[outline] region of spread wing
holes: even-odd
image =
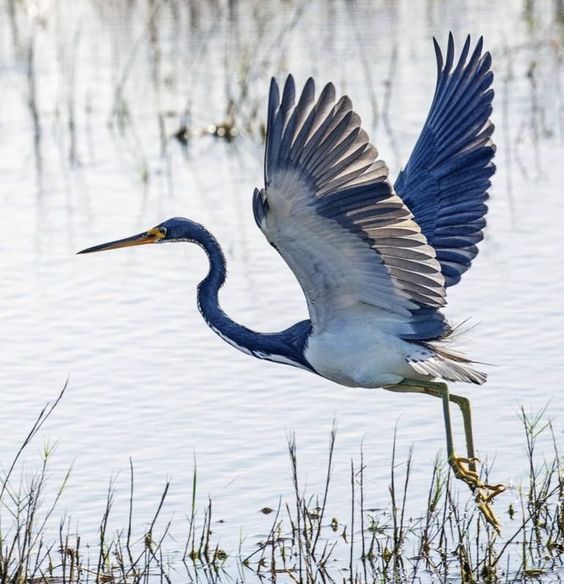
[[[397,179],[395,189],[413,214],[423,233],[436,252],[447,287],[458,283],[478,252],[477,243],[482,240],[485,221],[487,193],[495,167],[492,161],[495,151],[491,138],[495,126],[489,121],[494,93],[492,86],[493,76],[489,51],[482,55],[483,42],[481,37],[468,60],[471,39],[468,35],[457,64],[454,67],[454,40],[450,33],[445,64],[439,46],[434,39],[438,70],[437,83],[434,98],[424,127],[406,166]]]
[[[281,99],[276,80],[271,83],[269,101],[265,164],[265,189],[254,191],[253,206],[257,224],[294,272],[305,294],[313,326],[320,330],[343,311],[364,304],[382,311],[382,318],[401,323],[404,338],[430,338],[441,335],[446,326],[438,309],[445,304],[444,280],[434,253],[408,209],[394,192],[388,179],[388,170],[360,125],[360,120],[347,96],[336,102],[334,85],[327,84],[316,101],[313,79],[308,80],[297,102],[293,77],[287,78]]]

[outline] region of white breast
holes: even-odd
[[[413,349],[412,345],[398,337],[393,331],[393,323],[382,322],[382,313],[378,311],[366,310],[348,311],[338,318],[332,319],[330,325],[322,331],[312,331],[305,353],[306,358],[319,374],[328,379],[345,386],[373,388],[397,383],[406,378],[413,378],[415,373],[406,361],[406,357]]]

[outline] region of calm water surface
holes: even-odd
[[[458,348],[491,365],[486,386],[454,388],[472,400],[479,457],[494,463],[494,480],[516,486],[528,475],[519,407],[534,413],[545,407],[559,443],[564,441],[564,261],[564,194],[563,104],[561,98],[562,30],[554,21],[552,3],[493,2],[340,2],[203,4],[191,9],[177,3],[31,2],[10,21],[6,4],[0,23],[1,110],[0,181],[2,293],[1,412],[0,462],[7,466],[43,403],[56,395],[68,375],[71,380],[64,401],[25,456],[28,471],[38,464],[43,440],[57,445],[50,472],[55,484],[73,464],[72,478],[60,505],[85,534],[95,534],[110,477],[116,478],[115,525],[122,526],[127,510],[129,458],[136,471],[136,516],[140,522],[150,519],[167,477],[174,483],[163,515],[182,524],[189,510],[194,459],[198,466],[199,505],[213,497],[216,537],[227,551],[237,550],[240,532],[251,539],[271,526],[259,510],[291,495],[286,436],[296,432],[302,480],[316,493],[324,480],[329,430],[336,419],[338,430],[330,514],[346,519],[350,511],[349,461],[364,447],[367,507],[388,505],[389,466],[394,429],[398,425],[398,457],[403,460],[414,446],[411,500],[414,513],[423,509],[434,458],[445,448],[441,404],[430,398],[342,388],[304,372],[252,359],[227,346],[206,327],[195,308],[195,285],[207,272],[204,253],[187,245],[157,246],[90,256],[74,256],[78,249],[146,229],[171,216],[184,215],[206,224],[224,245],[230,273],[221,301],[233,318],[259,330],[279,330],[306,316],[305,301],[291,273],[253,223],[251,189],[262,184],[262,145],[260,137],[269,77],[293,72],[300,84],[311,74],[321,83],[331,80],[349,94],[394,177],[407,159],[429,108],[435,81],[433,34],[444,44],[451,29],[460,46],[466,33],[483,34],[495,61],[497,171],[492,188],[488,230],[475,266],[449,294],[448,314],[454,323],[469,319],[470,330],[460,337]],[[172,136],[184,122],[198,129],[223,121],[230,97],[235,101],[242,133],[233,143],[202,136],[184,149]],[[501,512],[516,496],[510,492],[497,503]]]

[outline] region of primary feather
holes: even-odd
[[[347,96],[336,101],[333,84],[326,85],[316,102],[313,80],[309,78],[297,103],[294,81],[291,76],[287,78],[281,98],[277,82],[272,80],[269,101],[265,164],[265,189],[254,191],[254,210],[257,223],[273,246],[278,250],[295,274],[305,294],[314,330],[324,330],[338,314],[369,304],[383,321],[393,322],[396,329],[407,338],[419,337],[432,338],[440,336],[445,330],[444,319],[437,309],[445,304],[444,280],[434,252],[408,209],[394,192],[388,178],[388,170],[360,125],[360,120]]]
[[[470,35],[466,40],[457,64],[454,66],[454,40],[450,33],[445,63],[438,43],[434,40],[438,72],[435,94],[426,122],[405,169],[401,172],[395,184],[395,190],[410,209],[430,244],[434,247],[447,287],[459,282],[462,274],[467,271],[478,252],[477,243],[482,240],[485,223],[487,192],[495,167],[492,161],[495,151],[491,138],[494,128],[490,120],[493,98],[491,60],[489,52],[482,54],[483,41],[481,37],[470,56]]]
[[[298,98],[293,78],[288,76],[282,92],[273,78],[270,89],[265,157],[265,188],[254,192],[253,203],[255,221],[295,274],[306,297],[312,326],[305,356],[319,373],[344,385],[378,386],[417,375],[478,383],[485,382],[485,375],[473,370],[468,359],[445,349],[441,342],[451,330],[440,310],[445,304],[446,287],[457,283],[475,256],[485,222],[487,191],[495,168],[491,160],[496,150],[491,141],[493,126],[489,120],[493,95],[490,53],[482,54],[481,38],[470,55],[469,36],[455,66],[454,41],[450,34],[445,63],[435,40],[438,74],[435,95],[422,133],[404,170],[400,173],[394,189],[388,179],[388,170],[365,133],[348,97],[337,99],[332,83],[325,86],[316,100],[314,81],[309,78]]]

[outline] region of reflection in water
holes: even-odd
[[[28,100],[27,100],[32,126],[34,161],[38,194],[42,193],[42,167],[43,163],[42,152],[42,131],[40,117],[38,109],[35,62],[35,35],[32,29],[27,50],[27,78]]]
[[[394,177],[414,145],[432,98],[435,68],[431,37],[444,41],[452,29],[456,39],[483,34],[494,59],[496,96],[495,113],[498,173],[492,186],[488,230],[478,258],[463,288],[452,290],[449,316],[456,324],[471,316],[478,325],[460,339],[461,349],[495,366],[484,388],[456,388],[473,401],[479,457],[495,462],[495,478],[518,485],[527,472],[517,405],[536,412],[549,403],[557,441],[563,436],[564,405],[559,381],[564,375],[562,352],[564,270],[559,254],[564,238],[558,217],[563,213],[563,138],[561,81],[562,26],[557,2],[241,2],[5,2],[0,59],[4,81],[0,154],[4,238],[0,244],[3,271],[2,428],[0,461],[10,460],[38,405],[54,394],[70,372],[69,393],[43,432],[58,444],[56,478],[75,460],[75,471],[62,502],[87,534],[96,532],[108,480],[115,472],[117,492],[128,492],[128,458],[135,460],[138,513],[151,514],[166,476],[174,477],[164,515],[189,513],[194,452],[198,460],[200,509],[210,491],[214,501],[215,530],[223,548],[237,549],[239,528],[249,536],[269,530],[258,509],[272,507],[292,490],[284,441],[286,429],[294,429],[301,445],[302,468],[312,492],[322,492],[327,433],[336,414],[339,426],[328,512],[341,517],[350,500],[349,463],[364,436],[366,507],[388,506],[389,456],[395,422],[399,419],[398,461],[415,445],[410,481],[412,513],[424,508],[433,456],[443,447],[439,408],[433,402],[369,391],[345,391],[300,372],[251,361],[222,345],[201,323],[191,290],[206,267],[196,250],[165,248],[98,257],[87,265],[73,253],[104,238],[137,232],[170,216],[187,216],[206,224],[226,244],[232,279],[221,298],[228,313],[258,330],[279,330],[306,315],[300,291],[288,270],[254,227],[250,205],[252,188],[262,183],[262,147],[266,95],[270,76],[293,72],[301,83],[310,74],[321,83],[331,80],[349,95]],[[180,129],[195,131],[221,126],[227,119],[239,132],[231,143],[207,134],[182,146],[174,136]],[[127,513],[126,502],[111,517],[121,527]],[[501,513],[511,501],[511,493],[497,504]],[[29,450],[29,469],[37,461]]]

